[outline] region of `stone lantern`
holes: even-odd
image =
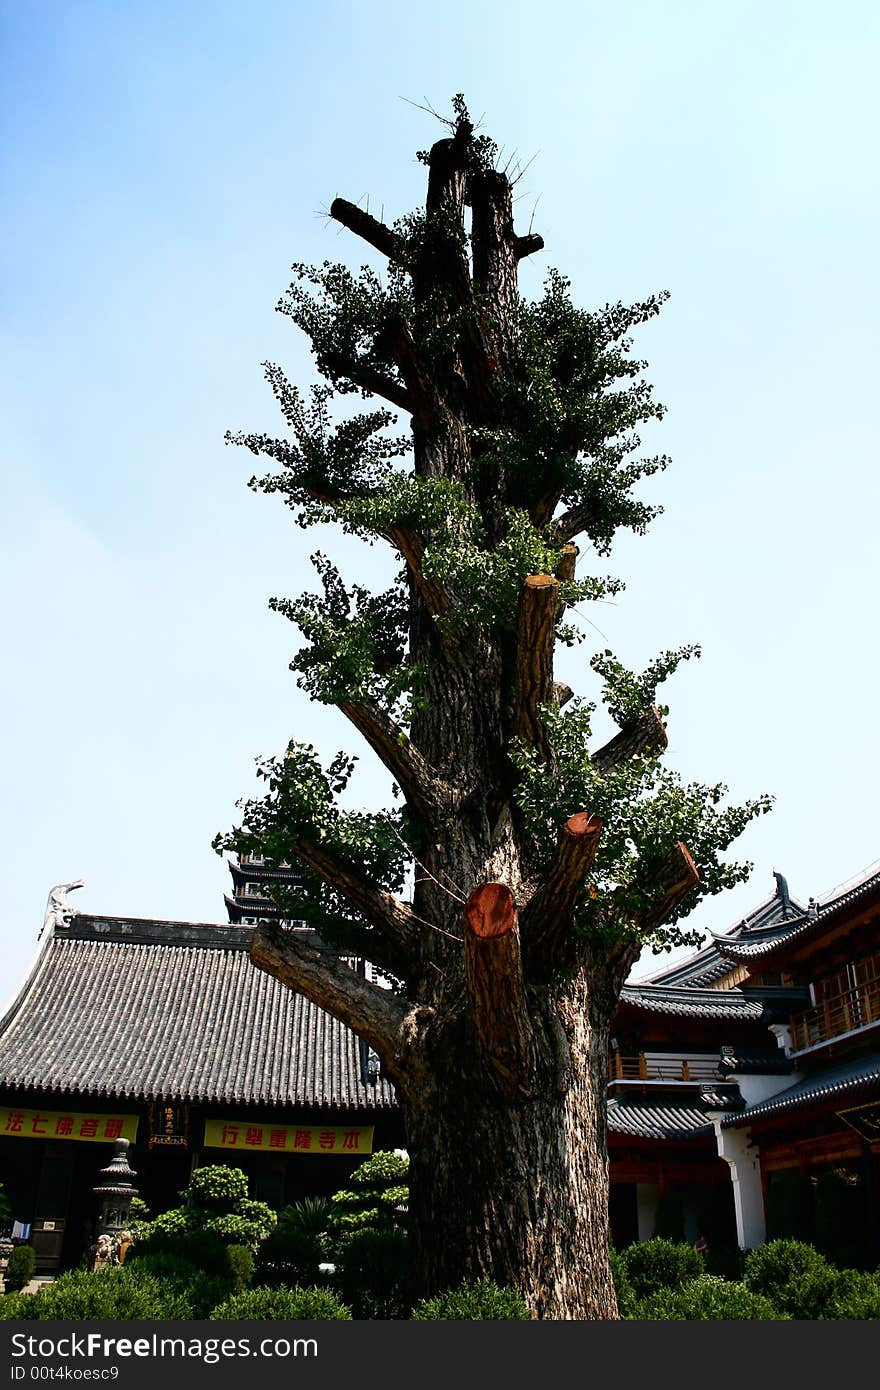
[[[100,1170],[98,1183],[92,1190],[99,1203],[99,1216],[96,1231],[97,1236],[107,1235],[115,1239],[129,1226],[131,1199],[139,1194],[132,1181],[137,1176],[128,1163],[129,1140],[120,1137],[114,1144],[114,1154],[110,1164]]]

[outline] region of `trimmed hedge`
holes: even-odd
[[[367,1228],[353,1232],[339,1243],[335,1257],[337,1267],[331,1281],[346,1302],[351,1305],[355,1317],[361,1319],[389,1319],[406,1317],[409,1306],[407,1294],[409,1271],[409,1238],[407,1232],[398,1228]]]
[[[17,1292],[24,1288],[32,1279],[35,1271],[36,1261],[36,1251],[30,1244],[22,1244],[14,1247],[8,1259],[4,1282],[7,1289],[11,1292]]]
[[[187,1320],[193,1317],[192,1306],[185,1292],[171,1287],[159,1277],[125,1266],[94,1272],[82,1269],[66,1272],[33,1295],[19,1295],[21,1311],[17,1315],[26,1320],[115,1320],[124,1321],[138,1319],[161,1320]]]
[[[422,1300],[415,1306],[411,1315],[412,1320],[455,1320],[460,1321],[483,1320],[527,1320],[531,1317],[523,1297],[514,1290],[496,1285],[486,1278],[472,1285],[464,1283],[433,1298]]]
[[[635,1311],[627,1316],[640,1320],[785,1320],[787,1315],[776,1310],[770,1300],[740,1283],[727,1281],[719,1276],[705,1274],[675,1288],[663,1288],[638,1302]]]
[[[655,1238],[646,1242],[629,1246],[620,1256],[627,1279],[636,1298],[642,1299],[661,1289],[674,1289],[697,1278],[705,1272],[702,1255],[687,1243],[677,1243],[661,1238]]]
[[[272,1288],[261,1287],[233,1295],[210,1313],[210,1320],[294,1320],[305,1321],[352,1320],[351,1310],[330,1290],[316,1287]]]

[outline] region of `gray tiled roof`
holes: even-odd
[[[783,943],[788,944],[828,925],[836,914],[878,893],[880,889],[880,873],[874,872],[837,896],[822,903],[814,903],[811,910],[802,913],[794,920],[788,923],[784,931],[764,934],[753,940],[716,938],[716,945],[728,959],[746,960],[768,955]]]
[[[869,1055],[802,1078],[793,1085],[723,1121],[723,1127],[746,1125],[753,1119],[763,1115],[795,1108],[819,1100],[874,1086],[880,1081],[880,1054]]]
[[[248,953],[251,935],[248,928],[78,916],[47,938],[33,973],[0,1025],[0,1086],[145,1099],[161,1098],[191,1102],[380,1109],[395,1105],[394,1089],[382,1077],[375,1086],[362,1083],[358,1042],[351,1031],[317,1007],[252,965]]]
[[[705,1113],[695,1106],[651,1104],[647,1105],[628,1103],[622,1099],[611,1099],[608,1104],[608,1129],[615,1133],[650,1139],[691,1138],[712,1134],[713,1128]]]
[[[722,952],[727,943],[771,937],[775,939],[788,932],[793,922],[802,919],[806,910],[790,898],[785,877],[776,873],[776,893],[725,933],[712,933],[713,941],[682,961],[662,969],[649,978],[648,983],[660,983],[676,986],[706,987],[730,973],[731,963]]]
[[[761,1020],[763,1013],[763,1002],[748,998],[738,990],[715,990],[647,984],[625,985],[621,992],[621,1002],[641,1009],[683,1017],[752,1020]]]

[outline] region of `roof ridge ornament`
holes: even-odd
[[[777,887],[777,895],[781,900],[783,908],[783,919],[787,919],[791,911],[791,903],[789,891],[786,878],[780,873],[774,870],[773,875],[776,881]]]
[[[67,926],[71,918],[79,911],[69,903],[66,896],[68,893],[85,885],[82,879],[54,885],[49,892],[43,924],[38,935],[38,941],[48,927],[51,931],[59,927],[63,928]]]

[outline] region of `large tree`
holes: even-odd
[[[617,1315],[608,1259],[606,1089],[608,1034],[620,988],[641,949],[684,941],[679,919],[704,895],[741,880],[749,869],[719,857],[766,800],[724,808],[724,786],[685,785],[659,761],[667,739],[655,689],[695,647],[665,653],[637,676],[605,650],[589,662],[619,733],[591,752],[591,705],[554,679],[554,647],[579,638],[565,610],[621,588],[594,570],[621,527],[641,533],[658,510],[636,496],[639,483],[668,460],[637,457],[639,425],[662,415],[626,335],[659,310],[663,296],[588,313],[573,306],[567,280],[551,271],[541,297],[529,303],[518,294],[517,263],[543,247],[541,237],[514,231],[511,178],[457,96],[446,136],[420,156],[428,168],[425,209],[389,226],[340,197],[330,216],[381,253],[384,269],[300,266],[279,309],[309,336],[322,383],[304,395],[272,364],[266,374],[290,428],[287,439],[251,434],[229,436],[278,466],[251,486],[281,494],[303,525],[332,521],[357,538],[386,541],[404,566],[386,593],[346,586],[329,558],[314,556],[323,593],[272,602],[304,635],[292,665],[311,698],[337,707],[387,767],[400,799],[387,813],[355,813],[338,805],[355,761],[340,753],[325,770],[311,745],[291,742],[284,756],[260,764],[268,794],[244,805],[242,825],[214,844],[302,865],[301,883],[282,898],[287,914],[316,928],[317,937],[262,922],[253,935],[252,961],[348,1024],[374,1049],[397,1090],[406,1125],[416,1288],[426,1293],[481,1274],[521,1289],[538,1318],[603,1318]],[[343,963],[338,948],[373,961],[391,987],[369,981]],[[380,407],[359,413],[345,397],[379,398]]]

